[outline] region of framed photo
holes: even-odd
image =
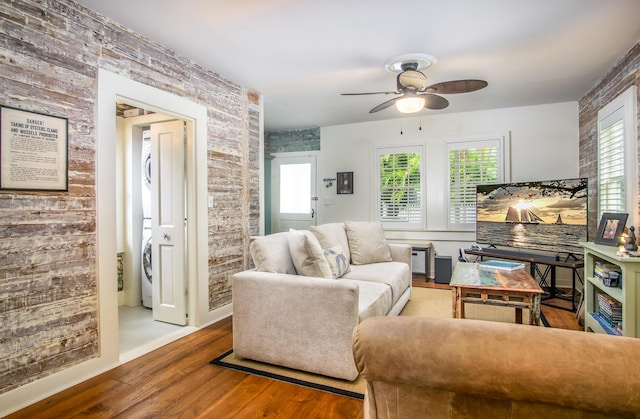
[[[597,244],[619,247],[619,240],[626,224],[628,214],[624,213],[603,213],[599,225],[594,242]]]
[[[353,172],[337,172],[337,194],[353,194]]]
[[[68,118],[57,117],[5,107],[0,107],[0,189],[68,191]]]

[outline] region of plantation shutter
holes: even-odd
[[[476,186],[501,182],[503,177],[502,163],[502,140],[481,140],[469,142],[452,142],[447,145],[449,160],[449,197],[448,201],[449,209],[449,230],[471,230],[475,227],[476,215]]]
[[[423,223],[422,192],[423,185],[422,176],[422,147],[398,147],[396,148],[381,148],[377,150],[378,160],[378,177],[379,181],[378,196],[378,217],[384,223],[393,223],[393,228],[413,228]]]
[[[621,213],[628,213],[627,223],[634,226],[637,222],[636,218],[638,197],[637,193],[638,185],[637,114],[637,91],[636,86],[632,85],[598,111],[597,132],[598,132],[597,149],[598,167],[597,182],[598,220],[604,212]]]
[[[622,213],[626,212],[625,169],[624,121],[617,111],[608,120],[604,120],[603,127],[599,132],[598,153],[599,217],[605,212]]]

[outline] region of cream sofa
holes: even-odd
[[[411,418],[623,418],[640,418],[640,339],[478,320],[399,317],[367,319],[354,330],[354,354],[359,371],[366,380],[365,418],[376,419]]]
[[[321,224],[304,231],[293,231],[251,238],[250,251],[256,268],[235,274],[232,279],[233,323],[233,348],[236,356],[352,381],[358,375],[352,355],[352,333],[355,326],[368,317],[398,315],[411,296],[411,246],[403,244],[388,244],[379,223],[359,222]]]

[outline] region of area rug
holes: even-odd
[[[349,397],[363,400],[365,389],[365,381],[360,377],[351,382],[309,373],[236,357],[231,349],[225,353],[213,360],[209,363],[248,373]],[[452,318],[452,290],[441,289],[413,287],[411,299],[400,314],[402,316]],[[473,304],[466,304],[465,309],[466,318],[487,320],[513,323],[515,319],[515,308],[492,306]],[[523,323],[528,323],[528,310],[523,310]],[[542,326],[549,326],[541,312]]]

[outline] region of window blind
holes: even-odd
[[[378,149],[379,173],[378,214],[381,221],[389,222],[415,224],[422,223],[422,159],[420,150],[415,148],[406,150]]]
[[[606,212],[612,212],[617,213],[626,212],[625,169],[625,153],[624,130],[624,123],[623,119],[618,119],[600,130],[598,142],[598,183],[599,205],[599,216]]]
[[[449,229],[470,229],[475,226],[476,216],[476,185],[495,183],[502,179],[501,160],[501,148],[498,140],[489,140],[485,146],[477,146],[478,142],[470,143],[460,143],[450,144],[448,148],[449,154]]]

